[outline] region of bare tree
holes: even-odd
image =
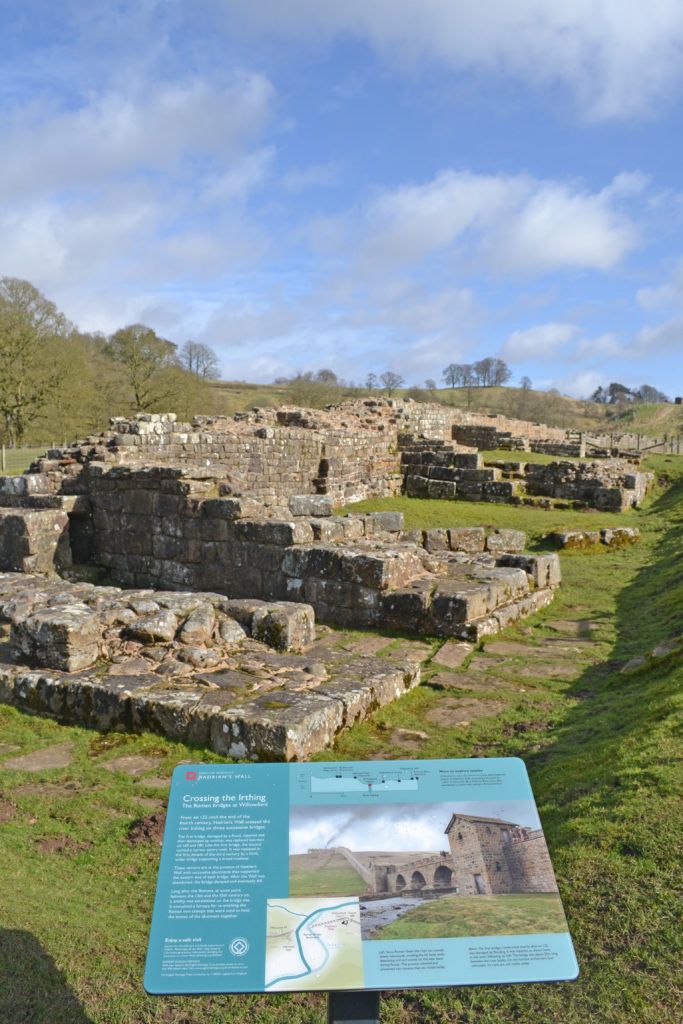
[[[190,372],[205,379],[216,379],[220,378],[219,362],[216,353],[208,345],[188,340],[183,345],[179,354],[181,364]]]
[[[532,382],[530,378],[525,374],[520,381],[520,386],[522,390],[532,390]]]
[[[323,368],[317,371],[316,378],[318,382],[330,385],[337,385],[340,383],[335,372],[327,368]]]
[[[432,392],[436,390],[437,386],[436,381],[428,377],[424,382],[424,386],[427,391]]]
[[[389,397],[397,389],[401,387],[404,383],[404,378],[400,375],[392,371],[387,371],[381,375],[380,380]]]
[[[365,385],[368,390],[372,391],[377,387],[378,383],[378,379],[375,373],[369,372],[366,378]]]
[[[174,391],[168,375],[164,372],[178,365],[175,345],[169,341],[158,337],[153,329],[141,324],[133,324],[119,330],[113,334],[105,346],[106,355],[122,366],[126,381],[130,389],[135,411],[146,411],[171,397]]]
[[[490,382],[491,386],[503,386],[511,379],[512,373],[507,364],[502,359],[496,358],[491,360],[490,377]]]

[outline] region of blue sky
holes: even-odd
[[[30,279],[83,329],[107,331],[140,320],[179,344],[191,337],[215,347],[226,378],[260,381],[323,365],[354,381],[392,368],[412,383],[437,378],[446,364],[498,354],[538,385],[585,397],[600,383],[653,384],[671,394],[683,393],[683,142],[683,4],[678,0],[500,0],[286,0],[125,0],[97,3],[0,2],[0,230],[0,274]]]

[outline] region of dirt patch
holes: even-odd
[[[441,704],[426,713],[425,718],[430,722],[442,727],[459,726],[466,726],[479,719],[496,716],[507,706],[502,701],[483,701],[472,698],[464,698],[459,700],[453,699],[444,700]]]
[[[14,817],[17,811],[16,805],[14,805],[11,801],[0,798],[0,823],[8,822]]]
[[[21,749],[20,746],[7,743],[0,743],[0,756],[7,754],[15,753]]]
[[[138,778],[134,781],[136,785],[156,789],[168,789],[170,785],[170,778],[164,778],[160,776],[150,776],[148,777]]]
[[[153,842],[161,846],[163,839],[164,829],[166,818],[166,812],[159,811],[136,820],[132,823],[127,832],[127,841],[132,846]]]
[[[127,755],[114,759],[101,766],[110,771],[123,773],[133,777],[141,775],[145,772],[158,768],[164,758],[151,757],[143,755]]]
[[[85,789],[79,782],[73,781],[61,783],[28,783],[18,787],[13,791],[18,795],[26,795],[53,796],[59,798],[66,798],[73,797]],[[90,792],[99,787],[88,787]]]
[[[554,724],[550,721],[535,720],[535,721],[520,722],[509,725],[505,725],[502,731],[504,736],[510,736],[533,732],[545,732],[550,730]]]
[[[38,840],[35,841],[36,848],[45,853],[58,854],[75,854],[91,848],[93,844],[90,842],[80,842],[67,835],[62,835]]]
[[[73,751],[70,743],[63,743],[40,749],[28,754],[8,760],[2,764],[2,768],[8,770],[34,772],[68,767],[72,761]]]

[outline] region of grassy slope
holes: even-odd
[[[659,458],[655,467],[679,479],[646,510],[622,518],[642,528],[644,542],[629,550],[563,556],[564,583],[552,607],[507,635],[532,641],[549,631],[544,622],[556,618],[591,618],[604,664],[583,666],[579,655],[573,680],[530,680],[526,693],[514,693],[498,716],[474,722],[469,728],[428,725],[429,739],[420,746],[419,756],[519,755],[527,761],[582,969],[580,981],[570,985],[396,993],[383,1000],[384,1024],[514,1024],[584,1024],[587,1020],[612,1024],[673,1024],[678,1020],[676,902],[681,874],[677,845],[681,824],[680,720],[683,665],[675,660],[629,676],[619,675],[617,664],[683,628],[683,474],[679,460]],[[142,801],[159,799],[159,790],[105,770],[105,761],[122,753],[152,753],[164,759],[151,774],[167,773],[177,761],[196,758],[197,752],[153,736],[106,737],[26,716],[0,705],[0,742],[17,744],[24,751],[69,739],[76,754],[71,767],[38,775],[2,773],[0,791],[18,807],[16,817],[0,826],[3,879],[0,889],[0,1020],[20,1024],[227,1024],[322,1024],[325,1001],[314,995],[151,999],[141,991],[141,976],[159,852],[157,846],[130,847],[124,839],[131,820],[150,810]],[[392,739],[393,728],[425,729],[425,714],[451,697],[427,685],[415,690],[345,735],[319,759],[411,756]],[[537,538],[551,525],[612,521],[612,517],[490,506],[412,501],[409,507],[412,525],[448,525],[452,520],[520,526]],[[94,845],[76,854],[46,854],[36,846],[36,839],[63,834]],[[44,784],[69,780],[82,788],[59,794]],[[202,760],[221,760],[202,751]]]
[[[550,894],[527,895],[467,896],[445,896],[414,908],[373,935],[373,939],[400,939],[546,933],[566,931],[567,926],[560,897]]]

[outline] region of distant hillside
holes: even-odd
[[[683,407],[672,404],[623,404],[611,406],[572,398],[553,392],[527,390],[510,387],[476,387],[470,388],[443,388],[432,391],[414,388],[397,390],[393,397],[412,397],[417,400],[432,401],[470,411],[504,415],[516,418],[540,422],[553,426],[577,430],[630,431],[657,437],[683,433]],[[228,415],[257,406],[289,404],[318,408],[352,398],[386,396],[385,391],[341,387],[313,382],[297,383],[293,385],[265,385],[221,381],[212,384],[214,411]]]

